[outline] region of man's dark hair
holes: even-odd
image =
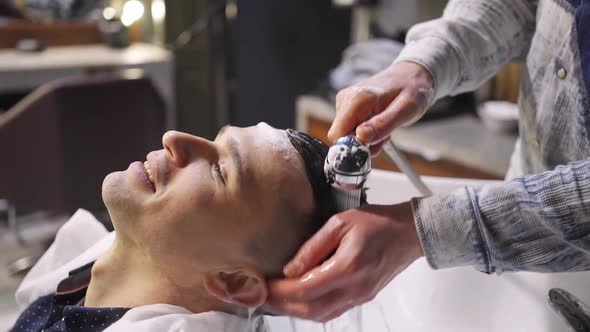
[[[297,152],[303,163],[304,168],[313,193],[313,209],[304,216],[293,210],[289,213],[277,217],[281,219],[264,232],[262,237],[254,237],[248,247],[252,255],[258,259],[262,272],[269,278],[281,277],[284,264],[295,255],[300,246],[324,225],[332,216],[338,212],[332,189],[324,174],[324,163],[329,147],[321,141],[307,134],[287,128],[286,133],[290,142]],[[288,202],[292,199],[288,197],[285,206],[289,209]],[[362,197],[363,203],[365,197],[364,192]]]
[[[320,229],[329,218],[337,212],[334,197],[331,191],[331,187],[326,178],[324,172],[324,161],[328,152],[329,147],[321,141],[307,134],[290,129],[286,129],[286,133],[292,145],[296,149],[303,161],[307,177],[312,187],[314,203],[314,210],[310,225],[310,231],[313,233]]]

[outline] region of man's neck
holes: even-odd
[[[92,277],[87,292],[84,305],[88,307],[125,307],[130,308],[153,304],[169,304],[183,307],[195,313],[210,311],[223,311],[231,313],[236,313],[232,306],[219,301],[208,294],[200,284],[190,289],[183,288],[176,284],[161,271],[157,268],[136,248],[122,244],[116,239],[108,252],[97,260],[92,269]]]

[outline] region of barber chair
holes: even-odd
[[[101,185],[105,176],[113,171],[126,169],[131,161],[143,161],[149,151],[162,148],[161,138],[165,130],[165,104],[150,80],[137,70],[113,74],[104,74],[68,78],[51,82],[37,89],[5,113],[0,114],[0,199],[5,199],[15,208],[17,216],[38,211],[50,211],[56,213],[71,213],[80,207],[99,214],[105,211],[101,196]]]

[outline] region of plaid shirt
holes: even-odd
[[[415,221],[427,260],[435,268],[470,265],[486,273],[520,270],[548,272],[590,270],[590,159],[590,106],[588,101],[590,82],[590,0],[451,0],[440,19],[420,24],[410,30],[406,47],[396,61],[411,61],[424,65],[434,76],[436,98],[473,90],[495,73],[499,67],[514,58],[526,56],[526,67],[522,78],[520,101],[520,154],[521,174],[530,174],[502,184],[462,189],[448,194],[413,200]]]

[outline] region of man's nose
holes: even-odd
[[[213,142],[203,138],[180,132],[174,131],[168,131],[163,136],[163,145],[172,162],[178,167],[183,167],[189,164],[194,158],[213,158],[216,153],[216,148]]]

